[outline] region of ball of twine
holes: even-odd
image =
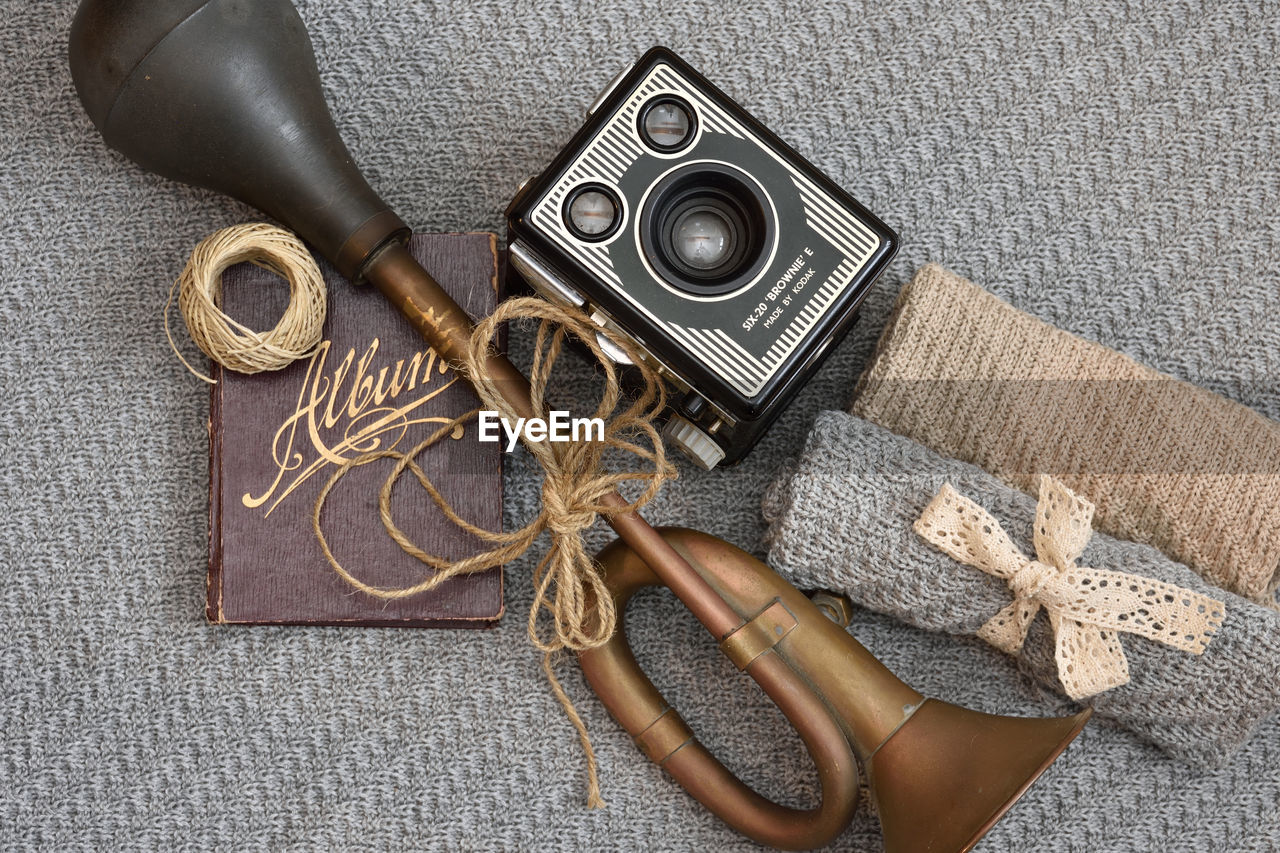
[[[250,223],[227,227],[211,234],[197,245],[171,289],[165,312],[165,330],[174,353],[193,374],[209,383],[217,381],[195,369],[179,352],[169,328],[169,314],[176,290],[180,309],[192,339],[203,352],[224,368],[246,374],[280,369],[313,352],[320,342],[327,309],[326,288],[318,265],[299,238],[287,230],[264,223]],[[287,279],[290,287],[290,301],[277,324],[271,330],[259,332],[244,325],[222,312],[222,274],[233,265],[247,261]]]

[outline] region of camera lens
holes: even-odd
[[[727,218],[709,206],[697,206],[681,214],[673,226],[672,243],[675,254],[689,266],[702,270],[711,270],[721,265],[731,252],[733,244],[733,227]]]
[[[690,107],[681,100],[671,96],[663,96],[651,102],[641,111],[640,126],[641,134],[647,144],[658,151],[671,152],[681,149],[691,140],[694,128],[694,115]]]
[[[565,220],[574,234],[581,239],[592,241],[606,238],[616,230],[620,216],[620,207],[612,193],[603,187],[592,185],[588,185],[573,191],[568,198],[565,205]]]
[[[776,238],[775,216],[767,195],[756,181],[735,166],[713,161],[699,161],[676,169],[654,184],[639,213],[638,236],[642,250],[654,273],[671,285],[695,296],[712,297],[728,294],[749,283],[766,262]]]

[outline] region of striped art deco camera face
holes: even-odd
[[[669,50],[655,47],[615,80],[590,108],[586,123],[542,174],[524,184],[507,211],[511,267],[545,297],[585,308],[599,324],[616,328],[634,340],[676,391],[664,435],[705,467],[742,458],[852,323],[859,303],[898,247],[892,231]]]

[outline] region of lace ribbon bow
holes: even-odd
[[[1051,477],[1042,474],[1034,533],[1035,560],[1028,559],[1016,548],[1000,525],[989,513],[945,483],[913,527],[922,538],[958,561],[1008,581],[1015,600],[980,627],[978,636],[1010,655],[1020,652],[1031,623],[1041,607],[1046,608],[1056,643],[1055,655],[1059,677],[1069,697],[1079,700],[1129,682],[1129,668],[1117,632],[1133,633],[1194,654],[1201,654],[1222,622],[1226,606],[1220,601],[1170,584],[1125,573],[1076,566],[1077,561],[1091,537],[1094,506]]]

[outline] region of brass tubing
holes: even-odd
[[[645,752],[712,813],[757,842],[786,849],[802,849],[822,845],[840,833],[851,820],[857,807],[860,776],[854,751],[839,716],[832,713],[807,676],[775,651],[766,651],[748,664],[745,670],[762,688],[798,732],[816,768],[821,789],[819,805],[808,810],[781,806],[758,794],[723,765],[692,733],[640,667],[626,638],[626,607],[636,592],[661,583],[649,564],[620,540],[606,547],[599,555],[620,613],[617,634],[605,645],[579,654],[584,676],[612,715]],[[708,571],[718,552],[737,550],[706,535],[665,528],[659,530],[690,563],[709,576],[714,589],[722,588],[720,572],[733,572],[726,561]],[[755,566],[744,564],[738,577],[750,582],[758,576]],[[759,601],[752,601],[745,610],[759,609]]]
[[[845,830],[857,808],[860,776],[856,757],[841,725],[806,679],[778,654],[770,651],[759,656],[746,670],[784,715],[801,738],[818,774],[821,790],[819,805],[811,809],[795,809],[779,805],[751,790],[695,740],[662,765],[697,800],[738,831],[759,842],[784,849],[807,849],[825,844]]]
[[[474,327],[464,311],[398,241],[392,241],[375,253],[362,271],[362,278],[375,287],[401,312],[442,358],[465,375],[465,369],[460,360]],[[646,561],[657,575],[718,641],[739,627],[743,621],[703,578],[635,511],[627,510],[605,517],[621,539]],[[485,369],[498,386],[505,400],[524,418],[535,415],[532,405],[528,380],[505,356],[494,352],[488,357]],[[621,508],[628,504],[616,490],[604,499],[606,503]]]
[[[659,533],[709,583],[718,596],[744,617],[759,613],[774,600],[781,602],[799,620],[796,630],[780,640],[777,649],[785,648],[787,660],[797,672],[805,674],[827,702],[831,713],[841,720],[859,758],[865,760],[903,724],[926,698],[898,678],[842,626],[818,612],[808,597],[745,551],[719,539],[693,531],[664,527]],[[841,673],[838,679],[825,678],[831,672]]]
[[[842,626],[824,616],[820,619],[801,617],[802,628],[786,646],[786,658],[797,671],[809,674],[836,718],[841,720],[859,758],[865,762],[903,725],[925,700],[923,695],[903,682]],[[793,594],[780,580],[777,594],[797,612],[808,612],[807,598],[796,589]],[[839,672],[839,678],[825,678],[826,673]],[[733,600],[733,590],[728,590],[726,598]],[[726,570],[720,577],[729,577]]]

